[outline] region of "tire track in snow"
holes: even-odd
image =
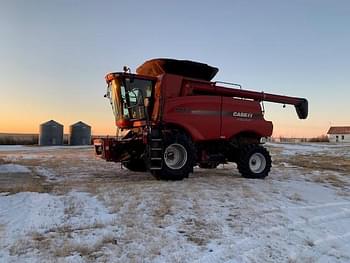
[[[325,223],[331,222],[337,220],[347,218],[349,218],[349,222],[350,220],[350,211],[345,211],[343,212],[335,213],[325,216],[316,216],[309,219],[309,218],[303,219],[305,220],[300,220],[288,225],[278,226],[270,228],[265,231],[266,233],[270,233],[283,230],[283,229],[287,228],[290,230],[294,230],[297,228],[301,228],[299,227],[307,225],[316,226]]]
[[[269,229],[266,229],[266,233],[269,233],[283,230],[285,228],[291,229],[298,228],[305,225],[318,225],[324,223],[331,222],[336,220],[349,218],[349,222],[350,220],[350,209],[349,209],[343,206],[350,206],[350,202],[337,202],[333,203],[329,203],[318,205],[307,206],[299,207],[281,207],[281,210],[286,209],[284,210],[293,209],[311,209],[311,210],[330,207],[334,207],[336,208],[340,206],[342,206],[340,208],[344,211],[329,214],[329,212],[324,213],[322,213],[327,215],[325,215],[309,217],[304,217],[304,218],[299,215],[296,215],[304,219],[293,222],[295,223],[279,226],[273,227]]]
[[[282,209],[315,209],[324,208],[328,207],[349,205],[350,207],[350,202],[335,202],[333,203],[329,203],[316,205],[304,206],[286,206],[280,208]]]
[[[314,241],[314,244],[317,245],[327,242],[329,242],[341,239],[343,239],[341,240],[345,239],[344,241],[348,238],[350,237],[350,232],[347,232],[347,233],[340,235],[329,235],[325,238],[321,238]]]
[[[313,246],[317,246],[319,251],[320,250],[324,252],[321,254],[326,255],[328,251],[323,249],[322,246],[323,245],[327,243],[335,242],[339,240],[345,241],[342,246],[345,246],[350,243],[349,242],[348,238],[350,238],[350,232],[347,232],[347,233],[339,235],[335,235],[327,234],[327,237],[318,239],[312,242],[313,244]],[[303,259],[305,255],[309,251],[310,247],[306,248],[305,247],[302,251],[297,254],[296,258],[300,258]],[[318,257],[323,256],[321,255]],[[336,260],[337,262],[339,261],[337,260]]]

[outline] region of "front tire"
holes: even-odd
[[[242,176],[248,178],[253,178],[262,179],[269,175],[268,174],[271,168],[271,157],[268,151],[262,146],[253,144],[254,145],[247,145],[241,149],[237,164],[238,169]]]
[[[165,135],[164,142],[164,152],[162,158],[162,168],[159,170],[155,170],[153,173],[157,179],[166,180],[181,180],[188,177],[189,173],[193,172],[194,160],[194,148],[192,143],[190,139],[183,134],[179,133],[173,134]]]

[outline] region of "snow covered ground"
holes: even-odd
[[[0,146],[0,262],[299,262],[350,262],[350,145],[314,144],[267,144],[273,159],[273,168],[266,180],[250,180],[241,178],[234,164],[227,164],[215,170],[195,169],[195,173],[187,179],[177,182],[156,181],[147,173],[134,173],[122,168],[117,164],[105,162],[95,158],[91,147],[20,147]]]

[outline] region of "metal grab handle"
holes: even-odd
[[[213,83],[216,85],[216,83],[224,84],[228,85],[237,86],[241,89],[242,89],[242,85],[235,83],[221,81],[217,81]]]

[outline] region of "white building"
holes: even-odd
[[[327,133],[328,137],[330,142],[339,142],[341,143],[346,142],[350,142],[350,126],[333,126],[332,128],[331,126]]]

